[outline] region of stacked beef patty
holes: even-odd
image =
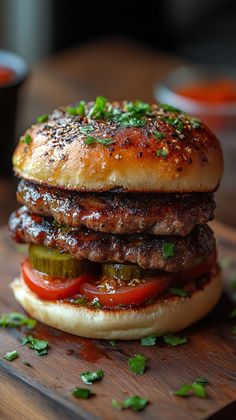
[[[138,101],[134,102],[108,103],[104,97],[98,97],[94,103],[81,102],[76,105],[54,111],[50,116],[45,115],[22,136],[13,158],[15,172],[21,178],[17,191],[17,199],[23,206],[12,215],[9,223],[11,236],[17,241],[31,244],[29,248],[29,258],[23,262],[21,278],[16,280],[12,286],[17,300],[34,316],[50,325],[82,336],[105,338],[138,338],[149,334],[176,331],[192,323],[207,313],[216,303],[222,291],[219,270],[216,265],[216,252],[214,236],[206,222],[212,219],[215,206],[212,192],[219,184],[223,166],[220,145],[212,133],[199,121],[168,105],[151,105]]]

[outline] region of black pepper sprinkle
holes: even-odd
[[[50,162],[54,162],[55,159],[54,158],[50,158],[49,161]]]
[[[65,155],[63,154],[61,155],[60,156],[60,160],[65,160]]]
[[[143,151],[142,153],[141,151],[137,153],[137,158],[141,158],[143,155]]]

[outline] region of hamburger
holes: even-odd
[[[15,298],[31,316],[48,325],[79,336],[106,339],[137,339],[146,336],[176,332],[192,324],[207,314],[216,304],[222,292],[222,281],[220,269],[218,265],[214,235],[207,223],[212,220],[215,206],[213,193],[219,185],[223,170],[222,150],[216,137],[202,122],[167,104],[152,105],[139,101],[108,102],[106,98],[100,96],[93,102],[83,102],[54,110],[50,115],[43,115],[21,137],[13,157],[14,172],[20,179],[17,191],[17,198],[22,207],[11,215],[9,225],[11,236],[17,242],[29,244],[28,257],[21,263],[21,274],[11,285]]]

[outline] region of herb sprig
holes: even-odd
[[[93,382],[101,380],[104,376],[104,371],[100,369],[100,370],[93,372],[85,372],[80,375],[81,378],[84,383],[88,385],[91,385]]]
[[[12,361],[18,358],[19,356],[18,352],[15,349],[14,351],[8,352],[7,353],[3,355],[3,358],[7,360],[8,361]]]
[[[112,405],[115,409],[119,410],[131,408],[132,409],[135,411],[140,411],[144,409],[149,402],[148,399],[140,397],[141,396],[136,395],[126,399],[122,402],[119,402],[114,399],[112,399]]]
[[[176,396],[183,397],[185,398],[194,395],[199,398],[204,398],[208,397],[206,392],[205,387],[208,383],[208,380],[204,378],[199,378],[194,381],[191,385],[189,384],[184,384],[182,385],[175,391],[172,393]]]
[[[21,340],[21,345],[24,345],[29,344],[29,348],[35,350],[35,353],[39,356],[43,356],[47,354],[48,352],[48,342],[44,340],[41,340],[37,338],[35,338],[30,335],[26,336],[23,336]]]
[[[134,357],[129,359],[128,362],[129,370],[137,374],[143,375],[145,371],[147,362],[148,359],[144,356],[140,354],[136,354]]]

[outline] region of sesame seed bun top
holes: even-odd
[[[121,102],[109,103],[102,97],[98,97],[95,102],[86,103],[82,102],[76,105],[55,110],[49,116],[45,115],[41,117],[39,122],[31,126],[21,138],[13,156],[14,171],[19,176],[37,183],[58,188],[81,191],[103,191],[114,190],[131,192],[201,192],[214,191],[219,184],[223,171],[223,159],[221,147],[216,137],[202,122],[168,105],[151,105],[138,101],[133,103],[125,101]]]

